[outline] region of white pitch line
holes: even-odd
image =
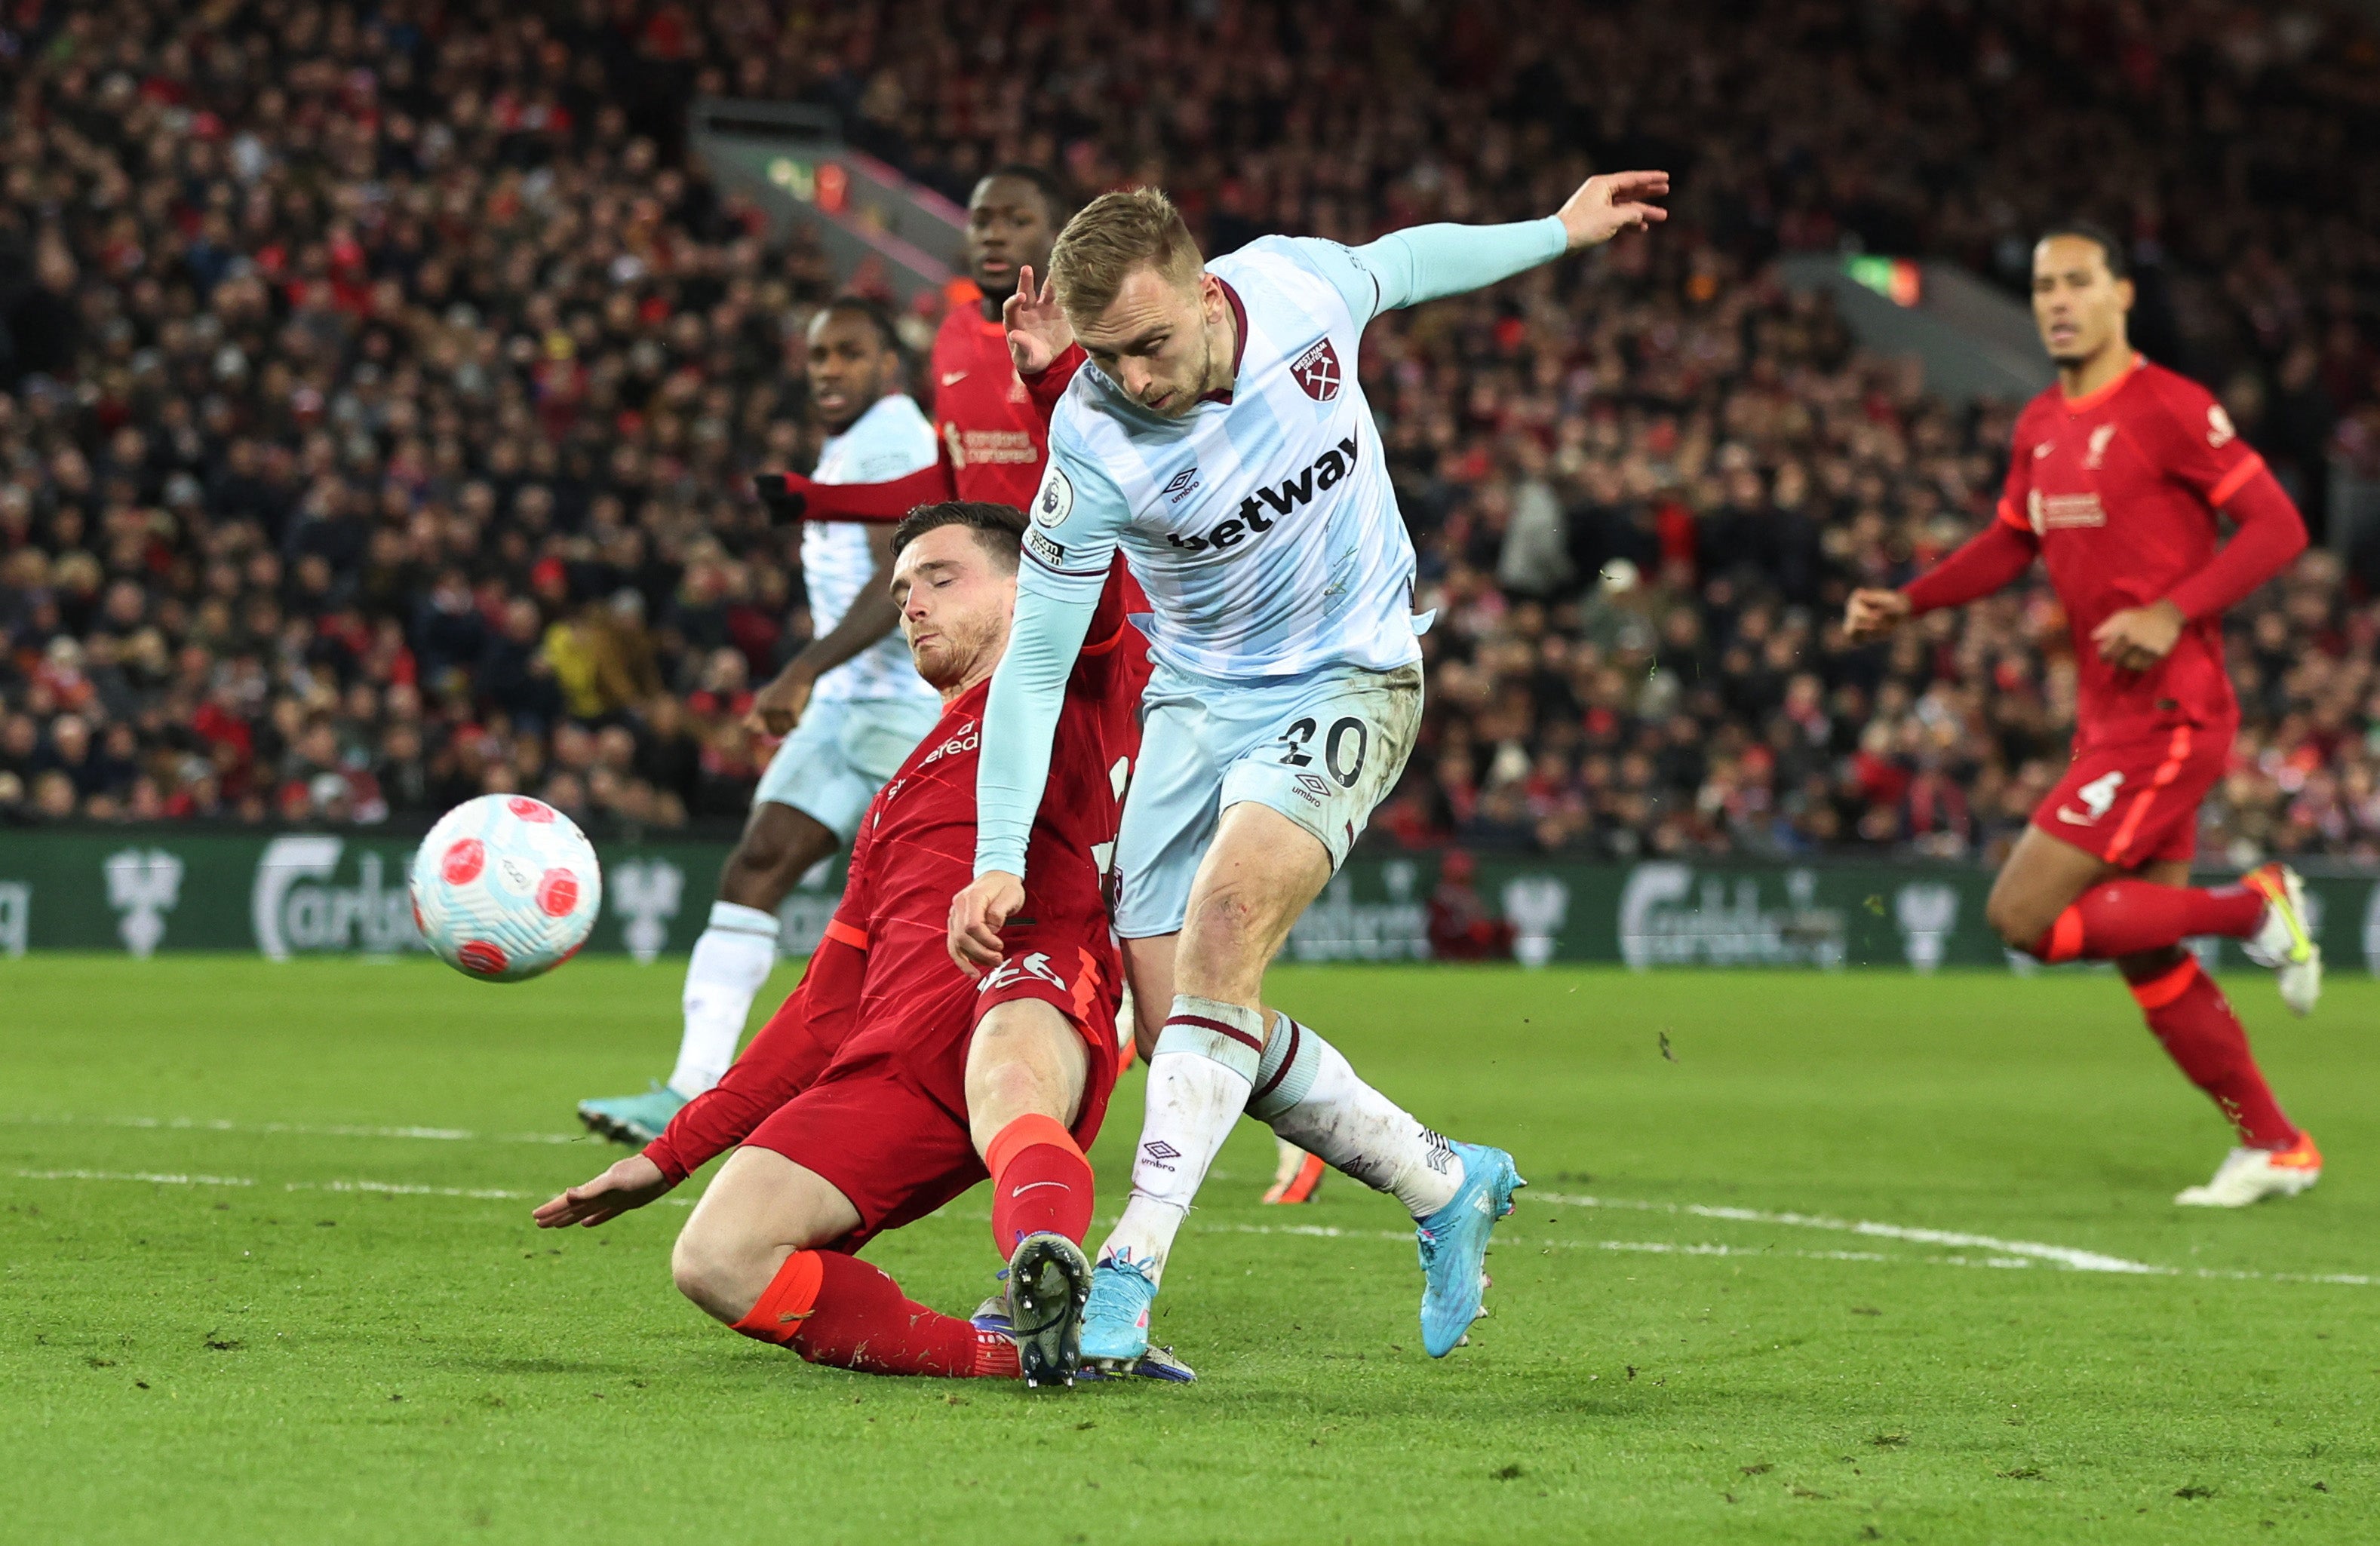
[[[2169,1274],[2176,1270],[2094,1251],[2037,1242],[2007,1240],[1983,1235],[1784,1212],[1771,1212],[1730,1206],[1670,1203],[1529,1191],[1524,1202],[1672,1214],[1709,1219],[1827,1230],[1937,1245],[1977,1249],[2048,1262],[2071,1270],[2135,1274]]]
[[[2161,1266],[2070,1248],[1999,1239],[1981,1235],[1748,1209],[1533,1192],[1525,1201],[1572,1206],[1598,1207],[1828,1230],[1927,1244],[1963,1246],[2003,1253],[1976,1260],[1961,1256],[1897,1256],[1853,1250],[1807,1250],[1692,1242],[1504,1238],[1503,1243],[1548,1250],[1586,1250],[1703,1257],[1736,1257],[1938,1265],[2008,1270],[2048,1262],[2071,1270],[2205,1280],[2380,1287],[2380,1274],[2313,1274]],[[285,1192],[310,1190],[494,1201],[535,1201],[540,1193],[499,1189],[443,1187],[360,1179],[284,1182]],[[256,1178],[198,1174],[21,1168],[13,1172],[18,1179],[133,1182],[164,1185],[255,1187]],[[1351,1229],[1335,1226],[1200,1224],[1196,1232],[1412,1242],[1411,1231]],[[664,1197],[662,1205],[690,1209],[693,1198]]]
[[[256,1184],[253,1178],[191,1174],[117,1172],[85,1169],[54,1169],[48,1170],[18,1169],[15,1173],[18,1178],[55,1180],[127,1181],[170,1185],[250,1187]]]
[[[117,1117],[44,1116],[0,1117],[0,1125],[89,1126],[183,1131],[208,1131],[249,1134],[373,1138],[447,1141],[489,1141],[512,1143],[566,1144],[592,1141],[592,1134],[509,1133],[483,1133],[469,1129],[418,1126],[310,1125],[275,1122],[249,1123],[186,1117]]]
[[[335,1179],[324,1181],[295,1181],[284,1183],[283,1191],[322,1191],[507,1201],[540,1201],[547,1193],[496,1189],[444,1187],[361,1179]],[[253,1187],[259,1184],[255,1178],[189,1174],[103,1171],[84,1169],[16,1170],[16,1178],[29,1179],[137,1182],[164,1185]],[[692,1199],[667,1197],[658,1200],[663,1205],[686,1209],[695,1205]]]

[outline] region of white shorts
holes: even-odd
[[[781,743],[759,780],[754,801],[782,803],[813,817],[847,845],[853,840],[870,801],[941,716],[941,705],[935,699],[863,698],[820,701],[813,698],[792,732]]]
[[[1335,871],[1377,805],[1395,785],[1415,743],[1423,704],[1422,668],[1416,663],[1383,672],[1342,665],[1287,679],[1230,682],[1160,666],[1143,697],[1143,743],[1124,805],[1115,858],[1117,932],[1128,939],[1176,933],[1183,925],[1191,883],[1226,808],[1250,801],[1285,815],[1323,842]]]

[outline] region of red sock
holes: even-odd
[[[2095,885],[2061,913],[2030,953],[2052,964],[2079,959],[2107,960],[2169,948],[2191,936],[2210,935],[2244,938],[2253,934],[2262,919],[2266,899],[2260,893],[2241,886],[2204,888],[2164,886],[2138,880],[2119,880]]]
[[[994,1184],[992,1227],[997,1250],[1005,1258],[1026,1235],[1044,1231],[1061,1234],[1080,1245],[1085,1239],[1093,1212],[1094,1176],[1081,1149],[1062,1124],[1045,1115],[1029,1115],[1016,1118],[1002,1128],[987,1147],[986,1161]]]
[[[1014,1345],[1002,1335],[979,1332],[969,1323],[907,1300],[892,1279],[871,1264],[841,1253],[804,1250],[792,1253],[752,1310],[732,1328],[756,1339],[791,1346],[808,1361],[869,1373],[954,1377],[1016,1378],[1020,1373]]]
[[[2195,956],[2187,956],[2181,962],[2130,984],[2149,1026],[2181,1071],[2214,1101],[2236,1128],[2242,1146],[2276,1150],[2289,1147],[2299,1136],[2298,1129],[2283,1114],[2252,1055],[2244,1029],[2216,984],[2201,969]]]

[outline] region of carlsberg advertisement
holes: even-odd
[[[1489,954],[1525,965],[1598,960],[1646,971],[1678,968],[2040,970],[2003,948],[1983,923],[1990,874],[1969,865],[1704,863],[1676,859],[1609,865],[1483,855],[1466,880],[1442,888],[1438,855],[1357,856],[1335,877],[1293,931],[1282,959],[1301,962],[1431,960],[1433,916],[1500,919]],[[239,833],[148,828],[13,831],[0,837],[0,961],[36,949],[101,950],[144,958],[161,951],[238,951],[278,960],[330,952],[387,957],[420,948],[407,889],[414,842],[402,837],[334,831]],[[599,842],[605,876],[603,913],[586,948],[649,962],[690,949],[708,916],[727,842]],[[2310,907],[2331,971],[2380,971],[2380,877],[2331,875],[2309,878]],[[808,955],[831,920],[843,878],[837,861],[813,870],[781,909],[780,949]],[[2210,965],[2240,964],[2236,942],[2197,941]]]

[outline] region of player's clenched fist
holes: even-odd
[[[591,1227],[653,1201],[671,1190],[671,1183],[654,1162],[640,1153],[618,1161],[589,1181],[572,1188],[532,1211],[538,1226],[551,1228],[580,1225]]]
[[[1667,220],[1667,211],[1645,200],[1664,197],[1670,192],[1670,175],[1660,171],[1632,171],[1592,176],[1556,211],[1567,233],[1567,249],[1573,251],[1608,241],[1622,230],[1643,227]]]
[[[972,979],[999,963],[1004,952],[999,931],[1024,902],[1024,889],[1020,876],[1003,872],[988,870],[954,897],[950,914],[948,948],[953,961]]]
[[[1907,598],[1896,589],[1863,588],[1854,591],[1849,599],[1844,625],[1847,640],[1853,644],[1864,644],[1884,637],[1910,615],[1911,605]]]

